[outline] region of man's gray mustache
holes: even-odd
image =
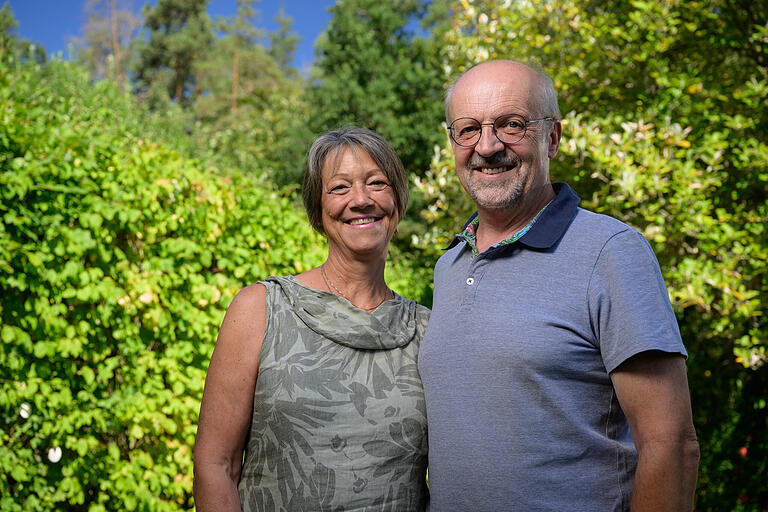
[[[520,164],[520,159],[505,155],[501,155],[497,157],[495,155],[489,158],[481,157],[474,158],[470,160],[468,167],[473,168],[477,167],[498,166],[516,166]]]

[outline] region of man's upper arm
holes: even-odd
[[[636,230],[628,229],[611,237],[603,247],[596,263],[590,284],[590,315],[605,367],[608,371],[619,403],[629,424],[638,454],[638,464],[635,472],[631,504],[633,512],[642,511],[665,512],[691,510],[696,481],[699,452],[692,416],[685,364],[686,353],[658,264],[649,244]]]
[[[638,464],[634,480],[631,505],[633,512],[678,512],[692,509],[697,477],[699,450],[693,423],[683,355],[658,351],[646,351],[631,357],[610,374],[620,404],[629,423],[638,453]]]
[[[647,351],[636,355],[623,363],[610,374],[620,404],[629,422],[638,449],[648,440],[670,441],[696,435],[693,428],[690,399],[684,357],[680,354],[651,351]]]

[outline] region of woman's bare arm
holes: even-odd
[[[254,284],[242,290],[231,303],[224,318],[208,369],[200,412],[194,452],[194,495],[196,510],[200,512],[241,511],[237,487],[242,467],[242,457],[252,417],[253,398],[257,375],[259,356],[266,324],[266,288],[261,284]]]

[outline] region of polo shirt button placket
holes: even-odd
[[[481,270],[484,264],[481,254],[480,257],[470,262],[465,274],[464,273],[463,297],[461,301],[462,306],[466,308],[471,308],[467,311],[471,312],[471,309],[475,303],[476,295],[478,293],[483,271]]]

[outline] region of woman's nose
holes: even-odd
[[[370,196],[370,192],[365,185],[356,185],[352,187],[351,206],[359,207],[363,207],[368,206],[372,204],[372,200]]]

